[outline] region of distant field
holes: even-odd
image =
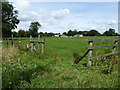
[[[85,53],[87,49],[86,48],[88,44],[85,40],[88,39],[108,39],[117,38],[115,37],[66,37],[46,37],[45,40],[45,52],[43,55],[40,53],[32,51],[29,51],[24,48],[24,45],[28,43],[29,38],[23,38],[22,43],[21,45],[22,49],[13,48],[9,47],[7,50],[5,44],[3,44],[3,87],[14,87],[35,88],[117,88],[118,86],[118,64],[115,65],[111,74],[107,74],[103,73],[106,63],[100,64],[102,65],[96,66],[86,67],[85,65],[87,62],[88,57],[85,57],[79,64],[75,65],[73,64],[74,60],[73,53],[78,52],[76,53],[80,53],[81,56]],[[113,44],[113,41],[97,41],[92,45],[96,46],[109,45]],[[111,48],[102,48],[104,49],[98,49],[93,51],[93,56],[95,56],[97,50],[99,55],[103,54],[109,49],[111,50]],[[33,39],[37,40],[37,37]],[[15,41],[16,44],[19,41]]]

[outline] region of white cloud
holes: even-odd
[[[15,7],[16,6],[18,10],[22,10],[23,11],[28,8],[30,3],[29,0],[18,0],[14,1],[14,3]]]
[[[33,11],[27,11],[25,12],[20,12],[19,19],[20,17],[20,21],[34,21],[39,19],[39,14]],[[22,14],[21,15],[21,13],[22,13]]]
[[[118,21],[117,23],[117,20],[113,20],[109,22],[108,25],[117,25]]]
[[[117,26],[117,20],[112,20],[106,21],[104,20],[91,18],[91,16],[86,14],[84,15],[80,13],[74,14],[68,9],[67,8],[63,9],[53,10],[48,12],[47,10],[43,8],[39,8],[39,10],[37,11],[33,11],[29,10],[30,4],[31,3],[27,0],[22,1],[18,0],[18,2],[17,0],[15,4],[14,2],[15,8],[16,6],[19,12],[19,17],[21,22],[20,23],[18,26],[18,29],[22,29],[26,30],[29,29],[30,23],[34,21],[39,21],[42,25],[42,26],[39,31],[46,32],[64,32],[69,30],[70,29],[75,30],[73,29],[84,30],[89,30],[94,29],[99,30],[100,33],[105,32],[102,30],[108,30],[110,28],[115,28],[116,30]]]
[[[70,12],[70,10],[68,9],[62,9],[60,10],[56,10],[51,12],[51,16],[52,16],[56,19],[61,19],[67,16]]]

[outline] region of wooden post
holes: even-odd
[[[113,46],[112,51],[114,53],[116,49],[116,46]],[[118,43],[118,41],[114,41],[114,45],[117,45]]]
[[[38,52],[40,52],[40,35],[38,35]]]
[[[30,35],[30,40],[32,40],[32,35]]]
[[[42,41],[42,53],[44,53],[45,43],[45,37]]]
[[[13,34],[12,35],[12,45],[14,48],[14,43]]]
[[[30,42],[31,50],[35,49],[34,48],[34,42]],[[32,40],[32,35],[30,35],[30,40]]]
[[[90,50],[89,53],[88,61],[87,66],[91,66],[92,62],[91,60],[92,54],[92,50]],[[93,41],[89,41],[88,44],[89,47],[92,47],[93,43]]]
[[[97,59],[95,63],[96,67],[97,66],[99,61],[98,62],[99,58],[97,57],[96,59]],[[96,51],[96,57],[97,55],[98,56],[98,52],[100,51]]]
[[[7,47],[8,49],[8,39],[6,37],[6,41]]]

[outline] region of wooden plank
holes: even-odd
[[[86,39],[86,41],[118,41],[118,39]]]
[[[104,57],[109,56],[115,54],[120,53],[120,51],[115,51],[117,52],[113,52],[102,55],[97,56],[90,58],[93,59]]]
[[[74,62],[76,64],[77,64],[88,54],[90,50],[87,50],[84,54],[79,60]]]
[[[100,46],[92,47],[88,47],[86,48],[92,50],[95,49],[108,47],[113,47],[120,46],[120,45],[109,45],[105,46]]]
[[[30,43],[43,43],[44,45],[44,42],[42,41],[30,40]]]
[[[20,40],[18,39],[7,39],[10,40]]]

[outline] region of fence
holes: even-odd
[[[45,43],[45,38],[42,38],[44,39],[40,41],[40,34],[38,37],[38,40],[33,40],[32,36],[30,36],[29,44],[26,45],[26,48],[32,50],[36,50],[35,46],[37,42],[38,44],[38,52],[44,53]],[[4,41],[8,49],[9,44],[11,44],[13,48],[14,46],[15,48],[15,41],[19,40],[18,41],[18,43],[17,43],[19,47],[20,45],[22,41],[22,40],[26,40],[24,39],[14,39],[13,34],[11,39],[5,38],[4,37]],[[41,50],[40,48],[40,44],[42,44]]]
[[[11,39],[7,38],[3,38],[3,43],[5,43],[8,49],[9,44],[13,45],[11,46],[14,47],[15,43],[15,41],[19,40],[17,41],[19,41],[18,44],[21,40],[22,39],[14,39],[13,34]]]
[[[30,44],[31,50],[34,50],[35,48],[35,44],[38,43],[38,52],[40,52],[40,44],[42,44],[41,53],[44,53],[45,43],[45,39],[44,37],[42,41],[40,41],[40,34],[38,37],[38,40],[32,40],[32,36],[30,36]]]
[[[87,40],[88,44],[87,50],[84,54],[79,60],[75,62],[76,64],[80,62],[78,61],[81,61],[88,53],[88,61],[87,65],[90,66],[91,66],[93,58],[94,59],[108,56],[115,54],[120,53],[120,51],[116,51],[116,47],[120,45],[118,45],[118,40],[116,39],[87,39],[86,42]],[[112,51],[113,52],[102,55],[96,56],[94,57],[92,56],[93,52],[94,49],[102,48],[106,48],[107,47],[112,47]],[[94,46],[96,47],[93,46],[93,42],[95,42],[96,41],[114,41],[114,44],[113,45],[103,46]]]

